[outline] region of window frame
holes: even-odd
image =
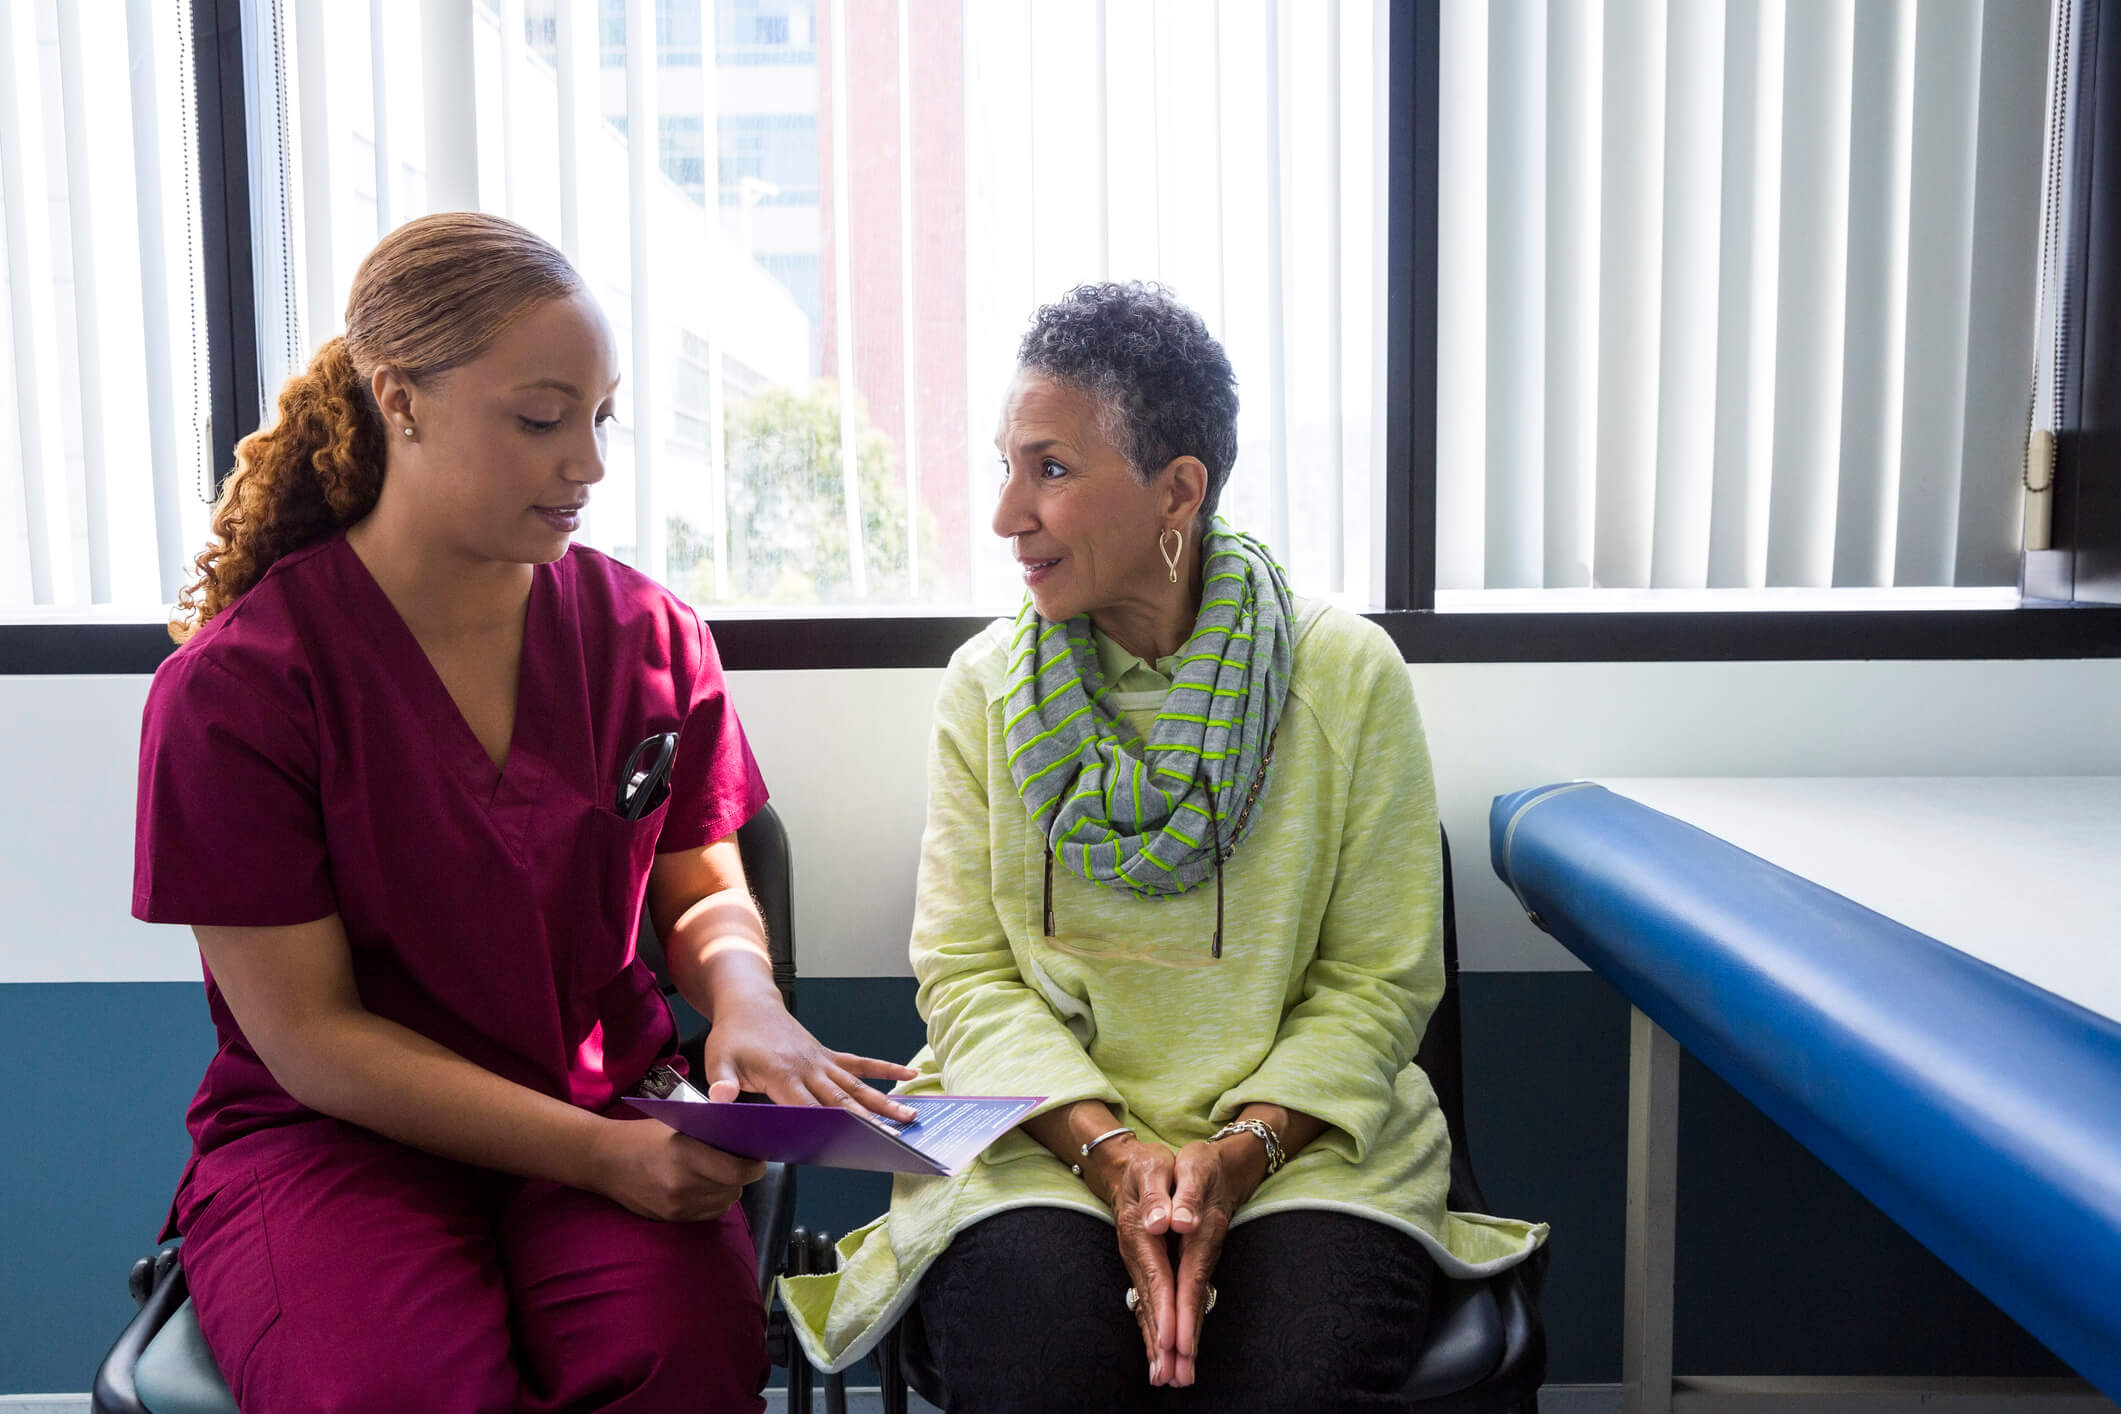
[[[2031,601],[2011,609],[1438,612],[1435,608],[1439,40],[1441,0],[1393,0],[1387,141],[1393,154],[1389,183],[1382,607],[1365,615],[1387,630],[1409,663],[1935,660],[2121,657],[2121,604]],[[233,448],[261,419],[241,0],[192,0],[216,487],[233,463]],[[961,614],[879,613],[718,616],[703,609],[728,669],[935,668],[990,620]],[[2084,176],[2072,189],[2070,267],[2078,272],[2121,269],[2121,220],[2092,221],[2087,212],[2115,207],[2116,113],[2121,107],[2121,21],[2099,28],[2101,4],[2080,2],[2076,9],[2074,92],[2089,96],[2071,115],[2070,160]],[[173,650],[162,624],[105,622],[0,624],[0,675],[151,672]],[[2062,462],[2063,489],[2082,505],[2095,484],[2109,509],[2121,501],[2120,411],[2078,403],[2102,435],[2082,438]],[[2121,289],[2080,277],[2071,362],[2121,340]],[[2057,535],[2106,537],[2058,547],[2089,562],[2121,552],[2121,515],[2102,521],[2064,515],[2058,499]]]
[[[234,447],[260,425],[264,403],[257,333],[256,272],[254,258],[242,0],[191,0],[204,282],[212,464],[216,497],[234,463]]]
[[[2060,217],[2061,321],[2066,332],[2055,382],[2057,438],[2052,483],[2052,548],[2026,553],[2022,580],[2027,594],[2058,603],[2121,605],[2121,376],[2115,364],[2121,341],[2121,176],[2114,168],[2121,159],[2121,8],[2104,0],[2078,0],[2070,9],[2068,98],[2059,181],[2065,196]]]

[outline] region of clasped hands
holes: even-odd
[[[1132,1305],[1144,1339],[1151,1385],[1189,1386],[1193,1383],[1203,1320],[1212,1299],[1210,1285],[1232,1217],[1266,1176],[1264,1148],[1242,1136],[1215,1143],[1196,1141],[1177,1151],[1127,1135],[1098,1147],[1085,1165],[1084,1176],[1113,1211],[1120,1252],[1139,1298]]]

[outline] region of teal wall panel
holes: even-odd
[[[86,1392],[95,1366],[132,1311],[125,1280],[132,1262],[152,1248],[190,1149],[183,1115],[215,1046],[202,989],[198,983],[0,984],[0,1035],[5,1037],[8,1096],[0,1128],[0,1318],[0,1393]]]
[[[0,1020],[10,1092],[0,1130],[0,1393],[85,1391],[106,1347],[130,1313],[124,1273],[152,1244],[187,1151],[182,1114],[214,1045],[200,989],[195,983],[0,984]],[[1677,1359],[1683,1372],[2038,1375],[2062,1372],[2051,1355],[1720,1081],[1689,1060],[1682,1078]],[[1469,1138],[1492,1207],[1555,1224],[1545,1306],[1556,1382],[1618,1380],[1627,1026],[1625,1003],[1599,979],[1586,973],[1478,973],[1463,978]],[[908,1058],[923,1040],[909,978],[802,980],[797,1005],[803,1021],[836,1048],[889,1058]],[[807,1169],[799,1177],[799,1221],[840,1234],[882,1212],[890,1185],[883,1176]]]

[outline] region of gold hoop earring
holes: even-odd
[[[1184,532],[1176,528],[1167,527],[1159,535],[1158,543],[1159,551],[1168,565],[1170,582],[1174,584],[1178,583],[1178,564],[1184,548],[1185,541]],[[1168,543],[1175,536],[1176,542],[1175,548]]]

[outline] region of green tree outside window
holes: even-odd
[[[823,379],[803,389],[769,388],[730,408],[727,419],[728,512],[730,519],[730,602],[765,604],[851,602],[841,458],[839,395],[835,382]],[[864,603],[908,601],[906,498],[891,439],[869,424],[865,405],[855,405],[857,473],[861,502],[867,592]],[[697,603],[714,601],[713,549],[706,532],[675,514],[668,521],[668,571],[671,584]],[[924,511],[919,518],[925,548],[935,541],[933,517]]]

